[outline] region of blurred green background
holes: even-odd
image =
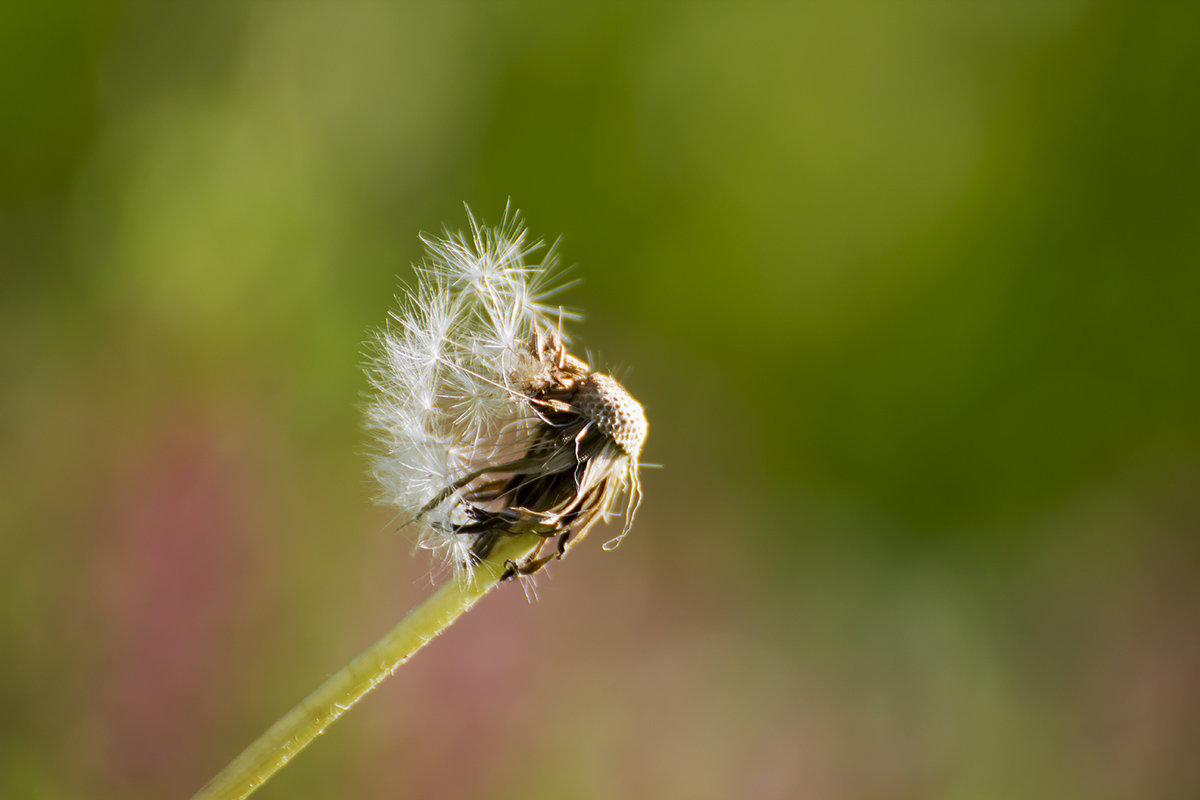
[[[1196,4],[431,4],[11,2],[0,9],[0,565],[0,797],[186,798],[279,715],[429,592],[429,563],[372,503],[360,424],[362,343],[382,320],[418,251],[417,231],[464,226],[463,202],[495,221],[509,197],[584,279],[564,301],[587,312],[576,338],[646,404],[651,421],[643,511],[618,552],[601,552],[602,532],[539,581],[537,603],[513,586],[486,601],[282,772],[259,797],[618,798],[1195,798],[1200,792],[1200,10]]]

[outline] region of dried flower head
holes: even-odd
[[[375,392],[367,411],[368,426],[379,435],[373,470],[381,489],[380,501],[397,506],[402,517],[419,527],[419,544],[443,555],[458,568],[486,557],[500,536],[530,534],[557,540],[554,553],[539,558],[541,548],[509,571],[530,574],[564,553],[599,521],[609,519],[623,494],[626,498],[624,531],[604,547],[614,548],[629,529],[640,498],[638,460],[648,429],[643,407],[612,377],[595,371],[567,351],[562,322],[579,316],[546,302],[564,286],[555,283],[553,246],[536,262],[531,259],[544,243],[530,240],[518,214],[506,211],[500,225],[491,229],[478,223],[468,209],[469,233],[445,231],[443,237],[422,236],[427,258],[414,267],[418,285],[405,291],[400,310],[376,337],[376,353],[369,371]]]

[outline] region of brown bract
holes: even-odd
[[[599,521],[610,516],[622,494],[626,494],[626,531],[639,500],[638,459],[649,428],[643,408],[619,382],[607,375],[592,371],[586,363],[568,353],[557,335],[535,335],[529,350],[542,367],[524,390],[529,407],[536,419],[523,454],[514,460],[482,466],[450,487],[426,507],[426,512],[460,491],[468,521],[452,526],[453,534],[475,536],[471,549],[473,559],[485,559],[501,536],[533,534],[544,538],[542,544],[521,564],[510,564],[506,577],[533,574],[553,559],[560,558]],[[557,537],[555,552],[541,557],[543,545]]]

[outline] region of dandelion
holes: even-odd
[[[547,302],[564,287],[555,282],[556,257],[552,246],[538,262],[531,258],[544,244],[530,239],[518,216],[507,212],[497,228],[482,227],[469,212],[470,234],[445,232],[442,237],[423,236],[427,258],[415,268],[418,283],[402,297],[402,307],[376,339],[370,374],[375,394],[367,412],[368,427],[379,437],[372,470],[381,488],[380,501],[397,507],[400,517],[418,529],[418,545],[433,550],[461,571],[487,557],[500,537],[529,534],[557,542],[551,555],[539,556],[542,547],[509,571],[530,575],[580,541],[593,525],[612,516],[621,496],[626,497],[624,534],[629,529],[639,500],[638,459],[648,430],[643,408],[614,378],[595,371],[566,350],[563,322],[579,316]]]
[[[616,381],[569,353],[563,323],[579,316],[549,302],[565,286],[557,281],[553,247],[535,262],[544,245],[530,239],[518,216],[507,211],[494,229],[479,224],[468,210],[470,232],[422,238],[428,254],[416,268],[417,284],[402,295],[401,308],[375,338],[369,373],[374,390],[367,412],[367,424],[376,437],[372,468],[380,488],[379,499],[398,508],[398,516],[418,530],[417,543],[439,554],[468,580],[450,580],[268,729],[195,796],[195,800],[242,798],[252,793],[342,714],[505,579],[532,574],[563,555],[597,523],[615,515],[624,496],[624,529],[604,547],[614,548],[629,530],[640,498],[639,457],[648,429],[643,407]]]

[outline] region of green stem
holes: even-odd
[[[465,575],[449,581],[426,600],[411,610],[398,625],[357,656],[275,723],[194,796],[193,800],[231,800],[248,797],[333,722],[470,608],[499,582],[506,561],[522,561],[542,540],[535,536],[502,537],[487,559]]]

